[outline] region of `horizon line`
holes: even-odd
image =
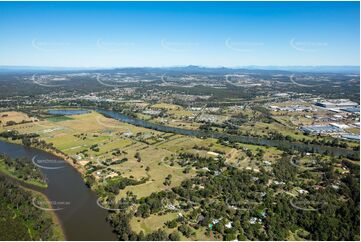
[[[221,65],[217,66],[199,65],[190,64],[188,65],[180,65],[158,66],[60,66],[26,65],[0,65],[0,68],[57,68],[62,69],[60,68],[72,69],[70,68],[79,69],[106,69],[129,68],[180,68],[189,67],[212,68],[227,68],[232,69],[241,68],[258,67],[265,68],[269,67],[276,68],[274,67],[281,68],[305,68],[340,67],[347,67],[360,68],[360,65],[252,65],[230,66],[225,66]]]

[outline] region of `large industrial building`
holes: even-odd
[[[337,99],[335,100],[319,101],[315,103],[316,106],[325,107],[323,108],[341,109],[358,107],[359,104],[355,102],[353,102],[347,99]]]
[[[336,133],[344,131],[340,128],[335,126],[329,125],[313,125],[311,126],[304,126],[300,127],[300,130],[306,133],[317,134],[332,133]]]
[[[358,107],[353,107],[343,108],[339,109],[342,111],[352,113],[360,113],[360,106],[356,106]]]

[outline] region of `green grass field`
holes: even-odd
[[[46,119],[47,121],[54,122],[58,122],[70,120],[72,120],[74,119],[68,116],[52,116],[54,117],[50,117]]]

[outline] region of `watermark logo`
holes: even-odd
[[[185,75],[178,77],[172,77],[165,74],[164,74],[160,76],[161,84],[159,85],[166,86],[177,86],[177,83],[183,87],[192,87],[196,84],[192,82],[198,79],[194,76],[190,75]],[[188,83],[188,84],[184,85],[184,82]],[[190,82],[192,83],[189,84],[189,82]]]
[[[33,156],[32,161],[33,164],[38,167],[42,169],[53,170],[64,168],[66,166],[62,166],[59,164],[64,164],[65,162],[65,161],[58,159],[60,160],[50,159],[36,159],[37,156]],[[48,166],[50,165],[57,165],[55,166]]]
[[[302,87],[316,87],[321,85],[314,85],[302,84],[297,82],[295,76],[295,74],[292,74],[289,78],[290,82],[294,84],[295,85]]]
[[[226,76],[225,74],[225,79],[226,83],[227,83],[233,86],[239,87],[240,86],[231,81],[233,79],[235,79],[236,81],[240,81],[244,80],[242,79],[244,76],[245,75],[236,74],[227,74]]]
[[[162,86],[163,85],[168,85],[166,86],[173,85],[166,80],[168,80],[168,76],[167,78],[166,74],[163,74],[161,77]]]
[[[101,74],[97,74],[96,77],[97,82],[102,85],[104,86],[111,87],[122,87],[123,85],[113,80],[109,80],[109,78],[105,78],[104,76],[101,76]],[[110,82],[112,83],[107,83]]]
[[[37,39],[33,39],[32,42],[32,47],[37,50],[45,52],[57,52],[62,51],[66,48],[70,46],[70,43],[62,42],[56,42],[38,41]]]
[[[289,202],[292,207],[298,210],[309,211],[317,211],[323,208],[327,205],[327,202],[323,202],[313,201],[307,200],[303,198],[297,199],[298,198],[294,198],[289,201]]]
[[[305,170],[314,170],[318,168],[316,167],[308,167],[301,165],[295,163],[294,158],[296,156],[291,156],[291,157],[289,161],[292,166]]]
[[[303,41],[296,41],[296,39],[294,38],[292,38],[289,43],[291,47],[298,51],[303,52],[315,52],[319,50],[328,46],[328,43],[326,42],[321,42]]]
[[[108,52],[119,52],[132,48],[137,45],[133,42],[123,42],[105,41],[101,40],[103,39],[98,39],[96,43],[97,47]]]
[[[48,87],[60,87],[64,85],[56,84],[49,84],[50,80],[51,81],[49,77],[47,76],[38,76],[35,74],[34,74],[31,79],[33,83],[39,85],[39,86]]]
[[[185,42],[173,41],[169,41],[165,39],[162,39],[160,43],[162,48],[168,51],[179,53],[182,52],[187,52],[199,47],[199,43],[197,42]]]
[[[129,208],[133,210],[135,209],[135,205],[133,202],[126,200],[121,199],[120,201],[108,200],[109,199],[103,200],[105,199],[98,198],[96,202],[96,204],[101,208],[110,211],[119,211],[126,210]]]
[[[233,51],[239,52],[243,52],[247,53],[248,52],[252,52],[257,48],[264,46],[264,43],[260,42],[239,41],[232,41],[231,38],[227,38],[224,43],[227,48]]]
[[[48,121],[44,120],[40,120],[35,122],[35,121],[32,123],[42,128],[44,130],[40,130],[37,132],[50,133],[56,131],[58,131],[66,129],[75,130],[73,129],[68,127],[66,128],[62,126],[55,126],[50,124],[48,125],[43,123]],[[60,134],[59,132],[58,134]],[[64,134],[63,132],[62,134]]]
[[[226,74],[225,77],[225,81],[226,83],[235,87],[241,87],[245,88],[258,87],[268,83],[263,80],[257,80],[255,79],[251,76],[247,74]]]
[[[46,211],[57,211],[65,209],[66,207],[70,205],[70,202],[68,201],[54,201],[42,200],[38,200],[35,196],[32,201],[33,206],[39,209]]]
[[[161,77],[161,79],[162,85],[167,86],[173,86],[176,84],[170,79],[172,79],[171,77],[165,74],[164,73]],[[176,80],[176,79],[175,77],[173,81],[174,81],[188,80],[186,79],[191,77],[190,76],[186,76],[184,77],[179,77],[178,80]]]

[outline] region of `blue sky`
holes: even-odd
[[[307,65],[359,65],[360,41],[359,2],[172,2],[37,2],[0,2],[0,65],[84,67],[159,66],[190,65],[219,66],[278,65],[282,66]]]

